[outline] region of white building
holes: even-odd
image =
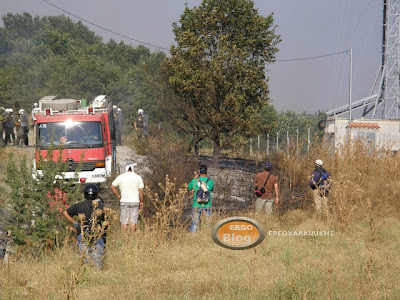
[[[395,152],[399,151],[400,147],[400,120],[382,119],[383,120],[371,119],[353,119],[349,125],[349,118],[339,118],[330,118],[326,121],[325,132],[327,139],[336,147],[343,143],[347,138],[349,133],[352,139],[361,138],[359,137],[366,139],[369,144],[380,149],[383,147],[388,147]]]

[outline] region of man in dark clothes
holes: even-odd
[[[74,227],[77,231],[77,243],[83,257],[85,257],[84,262],[87,262],[89,256],[92,258],[96,267],[99,269],[102,267],[102,256],[104,251],[107,225],[105,219],[105,215],[103,209],[103,203],[98,197],[98,192],[99,190],[97,186],[93,184],[89,184],[84,188],[85,201],[77,203],[73,205],[64,211],[64,216]],[[73,218],[74,216],[78,216],[78,222]]]
[[[15,137],[14,126],[15,128],[14,122],[14,118],[12,109],[6,109],[6,113],[5,120],[3,124],[4,129],[5,133],[4,144],[7,145],[7,144],[12,142],[14,145],[15,147],[15,141],[16,143]]]
[[[315,168],[310,178],[309,185],[313,191],[313,195],[314,203],[317,214],[322,215],[326,217],[328,214],[328,198],[327,198],[330,187],[330,176],[329,172],[322,167],[323,161],[319,159],[315,161]]]

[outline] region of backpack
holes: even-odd
[[[99,199],[93,200],[99,203],[97,207],[93,207],[92,201],[85,201],[86,207],[87,209],[85,213],[85,217],[83,229],[85,233],[93,234],[96,226],[93,225],[93,218],[95,217],[96,219],[96,223],[100,225],[102,223],[104,216],[103,214],[97,215],[99,216],[94,217],[94,211],[98,210],[102,210],[104,208],[103,205],[102,200]]]
[[[320,174],[320,178],[317,184],[321,192],[326,193],[329,191],[331,184],[331,183],[329,180],[329,175],[327,171],[325,170],[323,170]]]
[[[206,181],[201,181],[198,179],[199,183],[200,181],[200,186],[196,192],[196,198],[197,203],[205,203],[209,202],[210,198],[210,192],[208,188],[207,184],[210,179],[209,177]]]

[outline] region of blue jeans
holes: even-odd
[[[196,229],[200,222],[202,214],[206,216],[207,218],[210,217],[211,213],[211,211],[209,207],[205,208],[199,208],[195,207],[194,209],[193,207],[192,218],[192,222],[190,227],[190,231],[193,233],[197,232],[196,231]]]
[[[82,242],[82,236],[80,233],[77,238],[77,243],[79,247],[81,255],[85,257],[83,262],[85,263],[88,262],[89,257],[93,259],[94,265],[95,265],[97,269],[101,269],[102,265],[102,257],[104,250],[105,246],[103,238],[99,238],[94,245],[92,244],[87,245],[85,241]]]

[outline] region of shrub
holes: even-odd
[[[32,167],[27,164],[26,156],[22,157],[19,163],[15,161],[13,154],[10,153],[6,170],[5,183],[9,186],[4,189],[5,200],[8,208],[10,217],[8,229],[11,230],[11,235],[12,241],[19,253],[26,250],[33,255],[38,255],[44,250],[52,251],[63,243],[66,232],[65,227],[66,223],[61,213],[70,205],[82,199],[81,187],[63,179],[62,174],[64,167],[60,162],[54,162],[48,159],[53,154],[50,150],[47,158],[41,160],[41,169],[44,175],[35,179],[32,175]]]
[[[144,173],[145,184],[149,189],[150,192],[158,195],[157,197],[161,199],[165,197],[165,188],[168,178],[173,182],[173,186],[170,192],[174,194],[179,194],[179,189],[182,188],[186,189],[188,181],[192,179],[193,171],[199,167],[196,159],[192,154],[187,151],[185,146],[178,143],[173,143],[168,137],[161,135],[156,137],[150,137],[144,146],[143,150],[146,156],[146,169]],[[155,213],[154,205],[144,207],[144,216],[146,217]]]

